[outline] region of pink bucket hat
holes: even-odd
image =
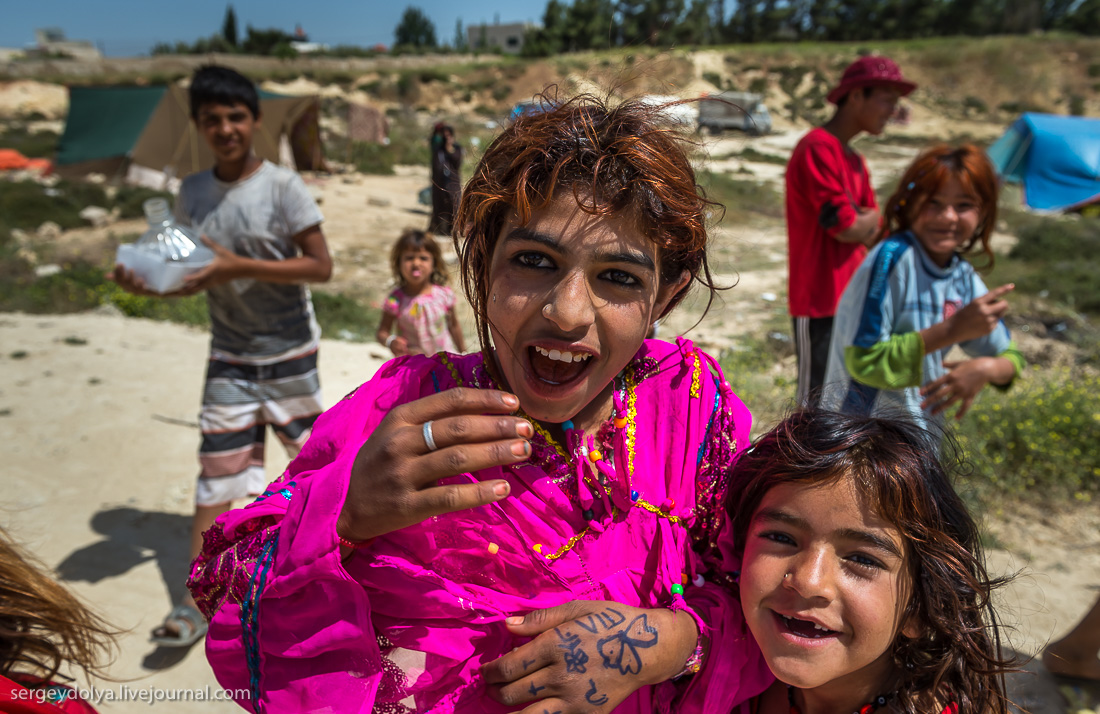
[[[917,85],[903,77],[896,63],[888,58],[881,56],[865,56],[855,61],[846,68],[842,76],[840,84],[829,92],[826,99],[831,103],[836,104],[841,98],[853,90],[862,87],[876,85],[891,85],[898,89],[902,96],[906,96],[914,90]]]

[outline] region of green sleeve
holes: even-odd
[[[1011,341],[1007,349],[997,356],[1009,360],[1013,365],[1015,369],[1015,374],[1012,380],[1007,383],[1002,385],[996,384],[991,385],[1000,390],[1004,391],[1010,388],[1014,382],[1016,377],[1020,375],[1026,366],[1026,361],[1022,354],[1017,347],[1015,341]]]
[[[868,348],[849,346],[845,348],[845,364],[848,372],[856,381],[878,389],[896,389],[921,386],[923,371],[924,343],[918,331],[894,335]]]

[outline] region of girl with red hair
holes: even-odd
[[[713,290],[706,257],[708,208],[679,137],[663,119],[662,108],[629,101],[615,106],[586,96],[522,116],[491,143],[467,187],[456,216],[462,282],[477,319],[480,353],[402,356],[384,365],[374,378],[320,417],[300,455],[257,502],[219,518],[193,567],[190,588],[211,621],[206,652],[220,683],[252,692],[241,704],[258,712],[349,712],[493,714],[559,712],[632,714],[730,712],[772,681],[743,625],[728,573],[738,567],[718,545],[727,465],[748,442],[750,417],[711,358],[682,337],[674,344],[644,338],[652,323],[676,307],[694,281]]]
[[[868,255],[840,298],[831,346],[822,406],[857,414],[884,414],[903,411],[925,425],[942,423],[944,409],[957,405],[955,419],[961,419],[985,384],[1007,388],[1025,364],[1001,318],[1009,306],[1003,297],[1014,288],[1010,283],[989,291],[966,256],[982,255],[987,269],[994,263],[990,240],[996,220],[998,184],[992,165],[981,149],[966,143],[956,149],[941,144],[922,153],[905,172],[898,189],[887,202],[885,237]],[[947,352],[957,344],[968,358],[948,361]]]

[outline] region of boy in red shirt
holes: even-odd
[[[865,56],[852,63],[843,74],[840,84],[828,94],[827,100],[837,106],[835,113],[825,124],[810,131],[794,149],[786,171],[786,206],[789,252],[789,307],[793,320],[798,369],[798,405],[816,405],[824,376],[836,305],[846,285],[866,254],[866,250],[879,236],[880,216],[867,168],[862,156],[848,145],[858,133],[881,134],[901,97],[908,95],[917,85],[903,78],[896,64],[886,57]]]

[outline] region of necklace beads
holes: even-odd
[[[612,417],[601,431],[601,440],[605,439],[604,430],[613,425],[615,431],[611,438],[597,447],[592,436],[588,436],[589,445],[581,434],[574,437],[575,425],[570,419],[562,423],[568,449],[554,439],[548,430],[519,408],[515,414],[530,421],[536,434],[550,450],[540,452],[546,460],[548,475],[555,470],[552,464],[554,454],[560,458],[567,470],[579,472],[577,499],[592,502],[591,494],[585,499],[585,489],[599,497],[612,519],[635,506],[675,524],[682,524],[682,519],[672,513],[676,501],[667,500],[659,507],[648,502],[630,484],[633,473],[637,432],[637,384],[641,376],[634,363],[623,369],[619,390],[613,391],[614,409]],[[584,504],[582,516],[588,524],[555,550],[542,543],[535,543],[531,548],[548,562],[560,559],[592,531],[602,532],[604,528],[595,521],[595,512],[590,505]],[[448,371],[457,387],[465,383],[457,367],[445,353],[438,353],[436,357]],[[698,396],[700,364],[699,356],[693,353],[695,361],[692,382],[692,396]],[[626,452],[623,464],[618,468],[605,458],[605,454],[614,455],[616,446]],[[589,464],[608,480],[609,485],[605,485],[588,473]],[[613,489],[616,485],[622,493],[622,504]],[[488,387],[494,386],[490,377]]]

